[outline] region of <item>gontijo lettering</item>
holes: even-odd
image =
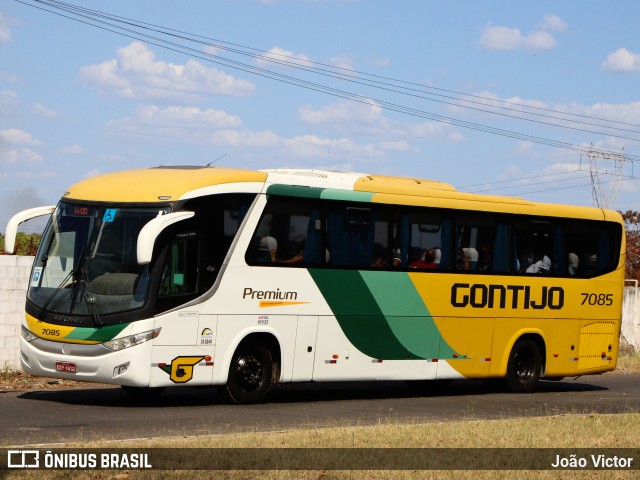
[[[455,307],[490,308],[498,308],[503,309],[507,308],[516,309],[520,308],[529,309],[545,309],[558,310],[564,307],[564,288],[543,286],[538,289],[523,285],[480,284],[456,283],[451,288],[451,305]]]

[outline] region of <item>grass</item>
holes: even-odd
[[[401,424],[387,423],[374,426],[337,426],[332,428],[296,430],[270,433],[242,433],[227,435],[184,438],[170,438],[115,442],[105,441],[90,446],[93,448],[130,448],[133,453],[143,448],[188,448],[192,449],[215,448],[320,448],[328,446],[344,448],[399,448],[404,447],[427,448],[542,448],[640,448],[640,414],[616,415],[570,415],[554,417],[482,421]],[[305,480],[392,479],[446,479],[450,478],[476,480],[509,479],[594,479],[599,478],[632,479],[638,477],[637,470],[608,472],[596,471],[422,471],[394,470],[322,471],[312,470],[290,471],[132,471],[40,471],[34,472],[10,472],[6,478],[63,479],[146,479],[181,478],[197,480],[214,479],[300,479]],[[85,448],[84,444],[65,444],[69,448]]]
[[[640,352],[635,352],[629,349],[621,351],[618,360],[616,371],[620,371],[630,373],[636,373],[640,372]]]

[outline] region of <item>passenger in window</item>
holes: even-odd
[[[295,251],[296,253],[292,256],[286,259],[282,259],[278,258],[276,260],[277,263],[282,263],[289,264],[302,263],[304,260],[304,255],[305,241],[304,238],[301,242],[296,245],[295,249],[290,249]]]
[[[434,263],[435,263],[437,268],[438,268],[441,262],[441,258],[442,252],[440,248],[439,247],[435,247],[434,250],[435,256]]]
[[[478,252],[474,247],[468,247],[459,249],[458,254],[458,261],[457,268],[460,270],[474,270],[476,266],[478,259]]]
[[[528,271],[528,269],[539,260],[537,254],[530,250],[528,253],[522,256],[519,262],[519,271],[522,273],[533,273]]]
[[[573,276],[577,274],[578,270],[579,262],[579,258],[577,254],[571,252],[571,253],[568,254],[568,270],[569,274]]]
[[[383,267],[387,266],[387,251],[385,247],[379,243],[374,244],[373,260],[371,263],[371,267]]]
[[[531,265],[526,269],[526,273],[533,274],[547,274],[551,273],[552,262],[548,256],[544,255],[542,260],[540,260]]]
[[[409,266],[409,268],[424,269],[436,269],[435,258],[435,254],[434,249],[426,249],[424,253],[423,257],[413,262]]]
[[[476,268],[476,271],[487,272],[491,270],[492,258],[491,249],[489,245],[485,243],[486,244],[482,244],[478,253],[478,260]]]
[[[456,269],[459,270],[470,270],[470,257],[469,253],[462,248],[458,248],[457,254]]]
[[[260,241],[256,258],[256,261],[262,263],[274,263],[276,260],[276,256],[278,245],[277,241],[274,237],[270,236],[263,236]]]
[[[397,268],[401,266],[402,260],[401,251],[399,247],[398,241],[394,241],[393,243],[392,256],[392,264],[393,268]]]

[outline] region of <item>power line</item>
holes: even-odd
[[[169,32],[180,32],[172,29],[157,30],[160,27],[53,0],[31,0],[35,3],[59,10],[76,16],[77,18],[20,0],[14,1],[82,23],[111,32],[220,65],[287,84],[372,106],[380,106],[388,110],[400,113],[477,131],[554,147],[577,151],[584,154],[590,151],[588,147],[508,130],[437,114],[399,104],[354,93],[268,70],[210,53],[203,52],[172,41],[139,32],[130,27],[140,28],[183,40],[200,43],[254,58],[339,80],[343,80],[377,89],[469,109],[544,125],[621,138],[632,141],[640,141],[631,137],[543,121],[471,107],[462,103],[452,103],[421,96],[397,89],[411,90],[397,85],[380,86],[382,82],[369,80],[363,81],[350,71],[346,74],[339,68],[286,56],[286,60],[278,61],[267,55],[258,55],[196,40],[207,37],[195,36],[181,32],[181,36]],[[558,120],[581,124],[585,124],[615,131],[639,133],[635,130],[572,120],[544,115]],[[411,85],[415,84],[356,71],[357,75],[379,78]],[[624,122],[617,122],[591,117],[580,117],[622,125]],[[638,160],[640,156],[627,154],[629,160]],[[332,68],[330,72],[325,68],[308,67],[306,64]],[[485,101],[496,101],[489,98],[466,95],[475,98],[481,98]],[[455,99],[460,102],[470,103],[472,101]],[[517,113],[532,114],[518,109]],[[150,25],[157,28],[151,29],[144,25]],[[562,115],[574,116],[563,111]]]
[[[407,88],[407,90],[429,94],[464,102],[485,106],[561,120],[568,120],[562,117],[528,112],[521,110],[526,109],[549,112],[559,115],[582,118],[614,124],[639,127],[640,125],[626,122],[622,122],[598,117],[559,111],[547,108],[468,94],[406,81],[314,61],[308,59],[304,60],[281,53],[269,52],[265,53],[264,49],[259,49],[200,35],[190,33],[141,21],[131,19],[81,7],[55,0],[32,0],[44,4],[64,6],[65,11],[73,12],[78,11],[88,13],[97,17],[110,19],[165,35],[171,36],[211,46],[235,53],[274,63],[278,63],[300,69],[317,72],[325,71],[339,72],[346,78],[354,79],[362,76],[381,79],[399,84],[409,85],[420,88]],[[638,130],[620,128],[588,122],[572,121],[576,123],[635,133],[640,133]],[[436,90],[476,99],[483,101],[477,102],[440,94],[433,94],[426,90]],[[489,105],[485,102],[511,105],[518,108],[510,108],[499,105]],[[284,59],[283,61],[273,60],[274,56]],[[384,85],[391,85],[383,82],[377,82]],[[392,86],[399,88],[406,88],[396,85]],[[261,52],[256,54],[247,51]],[[457,106],[465,107],[459,104],[453,104]],[[230,45],[235,48],[228,47],[224,45]],[[208,40],[206,42],[197,39]],[[214,45],[208,42],[216,42]]]

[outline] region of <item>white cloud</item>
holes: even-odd
[[[616,51],[608,55],[606,60],[600,66],[605,70],[615,72],[635,72],[640,71],[640,54],[633,53],[625,48],[621,48]]]
[[[418,124],[408,125],[406,128],[409,133],[416,138],[426,140],[433,140],[442,139],[454,142],[461,142],[465,140],[465,138],[461,133],[456,130],[449,124],[441,122],[423,122]]]
[[[363,157],[380,157],[384,155],[384,151],[374,144],[359,144],[351,139],[344,138],[334,139],[321,138],[314,135],[303,135],[286,140],[286,145],[292,154],[307,157],[321,157],[330,154],[351,155]]]
[[[41,145],[41,142],[33,137],[33,136],[22,130],[13,128],[13,129],[0,130],[0,148],[4,145],[16,145],[39,146]]]
[[[315,109],[308,106],[299,108],[300,119],[304,122],[315,127],[324,127],[333,131],[338,131],[342,134],[346,133],[362,136],[375,136],[375,142],[394,142],[405,141],[409,138],[420,140],[443,140],[455,142],[463,141],[464,137],[450,124],[439,122],[403,123],[385,118],[383,108],[376,102],[371,100],[366,104],[358,102],[342,101]]]
[[[338,56],[332,57],[329,61],[330,64],[335,67],[346,70],[355,70],[355,64],[354,60],[350,57],[346,55],[340,55]]]
[[[314,65],[307,56],[303,54],[299,54],[277,47],[274,47],[262,55],[263,58],[258,58],[256,62],[259,66],[271,66],[276,65],[280,62],[292,63],[299,66],[304,66],[308,67]]]
[[[483,29],[478,44],[488,50],[492,50],[511,51],[523,48],[529,50],[545,50],[554,48],[558,43],[550,32],[563,32],[566,28],[566,24],[561,18],[556,15],[551,14],[544,17],[540,25],[540,29],[532,31],[528,33],[524,33],[518,28],[513,28],[505,26],[494,26],[488,23]]]
[[[314,109],[308,106],[301,107],[299,110],[300,119],[307,124],[316,126],[325,125],[363,124],[384,127],[387,123],[382,114],[382,107],[376,102],[371,99],[368,103],[364,103],[348,101],[344,101],[324,106],[318,109]]]
[[[24,148],[14,148],[5,150],[5,149],[0,148],[0,164],[7,166],[10,165],[25,165],[23,164],[33,165],[42,163],[44,159],[40,154],[26,147]]]
[[[51,118],[58,117],[60,113],[47,107],[42,104],[38,103],[32,107],[32,112],[36,115],[40,117]]]
[[[370,143],[361,143],[349,138],[324,138],[314,135],[300,135],[290,138],[284,138],[271,130],[253,131],[242,127],[242,122],[240,118],[222,111],[193,108],[171,107],[163,109],[153,106],[144,106],[137,109],[134,115],[108,123],[108,130],[110,134],[138,140],[163,142],[168,141],[192,145],[235,148],[242,149],[245,153],[250,150],[260,151],[262,156],[267,152],[277,152],[280,158],[321,158],[329,154],[346,157],[382,157],[386,151],[400,151],[408,149],[408,145],[404,139],[391,140],[387,139]],[[119,157],[102,160],[109,161],[121,161]]]
[[[489,50],[514,50],[518,48],[522,45],[522,35],[519,29],[515,28],[510,28],[502,26],[493,26],[487,25],[483,30],[479,41],[480,45]]]
[[[549,14],[544,16],[540,26],[541,29],[546,31],[563,32],[567,29],[567,23],[558,16],[554,14]]]
[[[173,138],[180,138],[190,143],[200,144],[207,143],[212,131],[223,129],[238,128],[243,124],[238,116],[228,114],[224,111],[211,109],[203,110],[196,107],[169,107],[162,109],[156,106],[146,105],[137,108],[132,116],[110,122],[108,126],[109,132],[114,135],[135,138],[156,138],[160,139]]]
[[[12,42],[12,39],[7,18],[0,11],[0,45],[4,45]]]
[[[248,96],[254,92],[255,86],[246,80],[239,79],[194,60],[189,60],[183,65],[174,64],[156,59],[154,52],[141,42],[136,41],[118,50],[115,58],[96,65],[81,68],[81,77],[84,82],[97,88],[102,95],[119,97],[136,100],[153,99],[166,101],[173,100],[196,102],[206,95]]]
[[[488,99],[484,103],[481,98],[475,98],[474,101],[483,102],[486,107],[481,106],[473,107],[489,110],[493,109],[489,107],[500,107],[518,110],[519,106],[551,110],[551,112],[537,111],[538,114],[556,116],[558,120],[547,119],[555,123],[562,124],[563,113],[588,116],[619,122],[640,124],[640,101],[623,104],[599,103],[588,105],[584,105],[576,103],[564,104],[550,104],[536,99],[524,99],[519,97],[501,98],[492,92],[483,91],[474,92],[474,96]],[[458,115],[464,115],[468,117],[475,117],[482,118],[486,115],[475,111],[456,106],[448,109]],[[575,121],[589,121],[584,119],[574,118]],[[532,112],[537,110],[526,110]]]
[[[549,33],[545,31],[533,31],[526,36],[523,40],[523,44],[524,48],[531,50],[543,50],[550,49],[554,48],[557,44],[557,42],[553,36]]]
[[[41,145],[41,142],[23,130],[17,129],[7,129],[5,130],[0,130],[0,165],[10,166],[17,165],[33,165],[42,163],[45,159],[39,154],[28,147],[36,147]]]

